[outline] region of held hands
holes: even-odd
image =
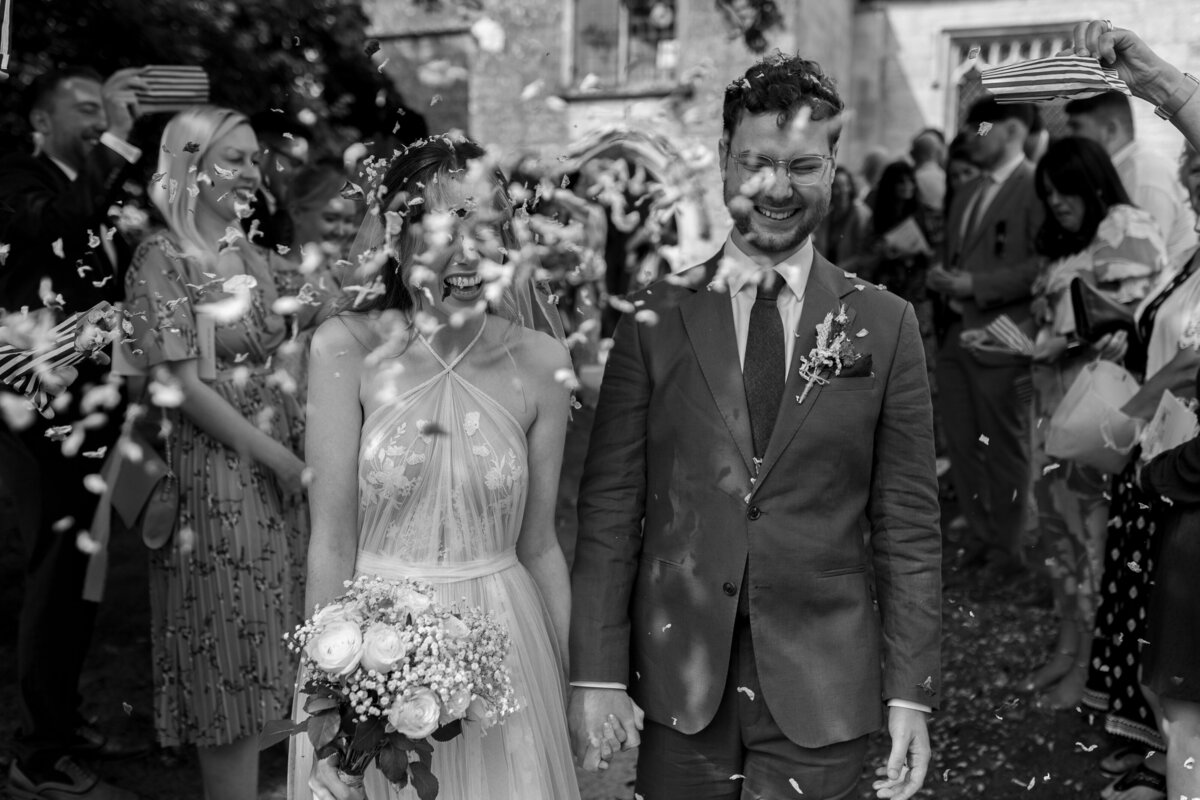
[[[927,727],[926,712],[893,706],[889,710],[888,726],[892,744],[890,754],[886,765],[876,770],[876,775],[881,778],[872,784],[878,798],[889,800],[907,800],[915,795],[923,785],[931,759],[931,750]]]
[[[136,91],[147,89],[142,77],[142,68],[126,68],[113,73],[102,85],[102,94],[109,131],[115,136],[123,140],[127,139],[134,122],[140,113]]]
[[[309,787],[315,800],[366,800],[365,789],[361,786],[352,786],[343,781],[339,774],[337,763],[337,754],[323,760],[315,760],[308,782]]]
[[[585,771],[606,770],[614,752],[635,748],[640,745],[640,735],[644,722],[644,713],[624,690],[618,689],[574,687],[572,691],[568,713],[568,721],[576,760]]]

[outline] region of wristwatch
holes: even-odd
[[[1200,88],[1200,79],[1189,73],[1183,73],[1185,80],[1168,99],[1155,109],[1155,114],[1165,120],[1171,120]]]

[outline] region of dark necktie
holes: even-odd
[[[756,299],[750,316],[743,370],[743,377],[753,438],[755,458],[762,460],[781,404],[786,375],[784,331],[776,300],[783,281],[771,270],[766,279],[774,279],[769,287],[766,280],[758,286]]]

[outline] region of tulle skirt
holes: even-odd
[[[434,742],[433,772],[440,784],[438,800],[577,800],[579,796],[566,725],[565,696],[566,676],[551,633],[551,619],[535,583],[521,564],[516,564],[480,577],[434,583],[438,602],[445,604],[456,603],[492,612],[511,634],[511,648],[507,659],[519,709],[503,722],[486,730],[475,724],[464,724],[463,734],[448,742]],[[309,800],[312,796],[307,783],[312,767],[313,748],[305,735],[293,737],[289,765],[289,800]],[[365,784],[368,800],[417,800],[412,787],[397,792],[373,766],[367,771]],[[414,573],[397,564],[395,572],[384,577],[414,577]],[[425,580],[429,577],[416,569],[415,577]],[[297,714],[303,699],[298,693]]]

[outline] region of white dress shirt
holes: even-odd
[[[814,250],[811,237],[789,258],[769,268],[755,262],[738,248],[730,237],[726,241],[724,248],[724,262],[720,269],[731,298],[733,318],[740,364],[744,367],[750,317],[755,302],[762,271],[773,269],[784,281],[777,298],[777,304],[785,334],[785,380],[792,356],[796,337],[791,334],[796,331],[802,310],[806,284],[812,267]]]

